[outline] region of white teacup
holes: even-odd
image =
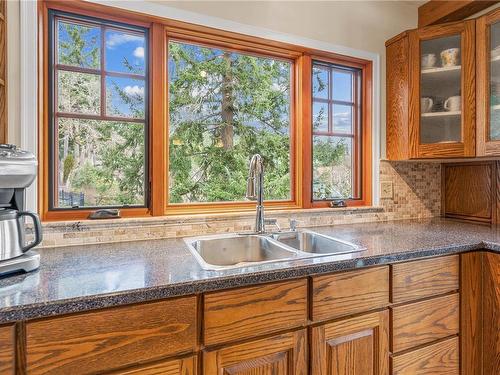
[[[422,113],[426,113],[431,112],[434,102],[432,98],[428,97],[422,97],[421,100],[421,111]]]
[[[435,66],[436,62],[437,59],[435,54],[429,53],[431,54],[423,54],[421,57],[421,62],[422,68],[430,68]]]
[[[453,96],[446,99],[446,100],[443,105],[445,111],[451,111],[449,112],[460,111],[461,109],[461,96]]]

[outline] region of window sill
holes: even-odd
[[[191,214],[150,217],[143,217],[112,219],[98,220],[91,220],[87,219],[83,220],[51,221],[43,222],[44,231],[49,232],[86,231],[94,229],[125,227],[141,225],[147,226],[162,225],[207,224],[212,222],[249,220],[255,218],[255,211],[244,211],[236,212]],[[266,210],[266,216],[286,220],[293,218],[298,219],[300,224],[300,218],[307,218],[319,216],[332,216],[361,214],[378,213],[384,212],[384,208],[379,206],[362,206],[358,207],[326,208],[296,209]]]

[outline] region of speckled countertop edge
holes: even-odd
[[[34,319],[92,310],[123,305],[146,302],[219,290],[298,278],[318,274],[349,270],[364,267],[387,264],[430,257],[455,254],[479,250],[485,250],[495,252],[500,252],[500,243],[481,241],[483,242],[429,248],[425,248],[382,255],[321,263],[312,265],[300,265],[287,268],[234,275],[220,277],[152,287],[148,287],[112,293],[73,298],[38,304],[6,307],[0,308],[0,323],[2,324],[18,321]]]

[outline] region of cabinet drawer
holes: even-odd
[[[434,341],[455,334],[459,332],[459,294],[453,294],[420,302],[392,308],[392,352],[394,353]]]
[[[26,345],[27,373],[32,374],[78,374],[100,372],[120,367],[154,360],[170,355],[191,352],[196,346],[196,296],[116,308],[32,322],[26,324]]]
[[[384,307],[389,304],[389,267],[379,267],[315,277],[313,278],[312,315],[313,320],[318,321],[339,317],[371,310]]]
[[[0,374],[14,374],[14,326],[13,325],[9,326],[4,326],[0,327]]]
[[[399,355],[394,356],[391,360],[392,375],[459,375],[459,341],[458,336],[444,341],[430,345],[414,351]]]
[[[206,293],[204,301],[204,341],[206,345],[210,345],[253,337],[273,332],[305,325],[307,321],[307,279],[297,280],[243,288],[220,292]]]
[[[173,359],[149,365],[109,373],[106,374],[110,375],[196,375],[197,371],[197,356],[191,356],[180,359]]]
[[[459,289],[459,258],[457,254],[453,256],[449,256],[418,261],[396,264],[392,266],[392,303],[399,303],[442,294]]]

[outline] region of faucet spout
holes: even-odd
[[[255,231],[257,233],[265,233],[264,207],[263,204],[263,189],[264,173],[263,158],[258,154],[254,154],[250,162],[249,173],[247,184],[246,198],[252,200],[256,200],[257,202],[256,210]]]

